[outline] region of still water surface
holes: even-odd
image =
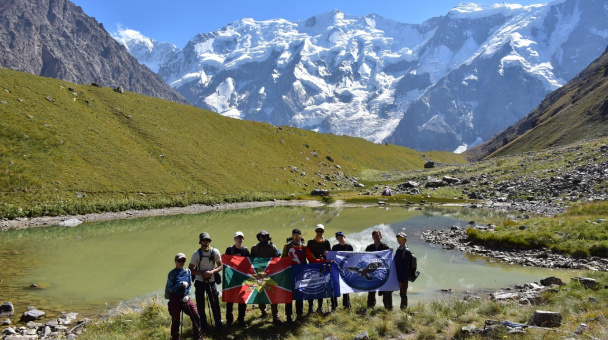
[[[362,250],[372,242],[371,233],[373,229],[381,229],[384,241],[396,249],[396,233],[405,230],[408,235],[408,245],[417,257],[421,275],[415,283],[410,283],[410,303],[444,294],[441,290],[452,289],[458,293],[470,290],[493,290],[522,283],[537,281],[548,276],[556,276],[566,280],[574,275],[568,271],[543,269],[496,263],[455,250],[446,250],[424,242],[421,237],[422,232],[431,229],[447,228],[453,225],[465,226],[470,219],[480,224],[498,221],[513,217],[489,211],[460,208],[427,208],[423,211],[405,208],[346,208],[273,207],[242,210],[213,212],[199,214],[144,218],[82,224],[77,227],[48,227],[4,232],[0,234],[0,301],[12,301],[18,317],[30,305],[46,312],[50,318],[62,311],[71,311],[95,317],[122,301],[162,294],[168,272],[174,267],[173,256],[181,251],[189,257],[198,249],[198,234],[204,231],[211,233],[213,246],[218,248],[222,254],[233,242],[233,234],[240,229],[245,235],[245,245],[249,248],[257,242],[255,236],[262,228],[268,231],[280,251],[293,228],[302,229],[304,239],[313,238],[315,225],[322,222],[326,228],[326,234],[333,246],[337,242],[333,236],[336,231],[343,231],[356,250]],[[34,282],[40,288],[28,288]]]

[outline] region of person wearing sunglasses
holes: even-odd
[[[316,224],[315,231],[316,235],[314,239],[308,241],[306,248],[306,253],[309,263],[323,263],[327,262],[326,259],[327,251],[331,251],[331,245],[329,240],[325,239],[324,236],[325,228],[323,224]],[[323,299],[317,299],[318,305],[317,309],[317,313],[323,314]],[[309,311],[310,314],[310,308]]]
[[[180,340],[180,335],[179,331],[180,327],[180,314],[182,311],[190,317],[192,324],[193,334],[195,339],[202,339],[199,327],[200,323],[200,317],[196,305],[190,299],[190,293],[192,285],[190,270],[184,268],[186,257],[184,253],[177,253],[174,258],[175,264],[175,268],[171,270],[168,274],[166,289],[169,293],[168,309],[171,316],[171,334],[172,340]]]

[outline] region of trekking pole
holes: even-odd
[[[197,319],[194,312],[189,304],[186,304],[191,315],[195,322],[195,326],[196,326],[200,334],[202,335],[202,327],[200,323],[200,314],[198,319]],[[182,313],[182,319],[183,317],[183,311]]]
[[[330,301],[335,299],[336,303],[336,308],[337,306],[337,297],[334,290],[333,281],[331,271],[332,273],[332,264],[330,261],[329,266],[329,285],[331,290],[331,294]],[[332,310],[334,306],[331,306]]]
[[[211,306],[210,301],[212,298],[212,292],[210,286],[209,280],[207,278],[205,288],[207,295],[207,303],[209,319],[209,324],[210,326],[214,324],[214,318],[212,314],[212,310]]]
[[[183,319],[184,311],[184,307],[182,304],[181,312],[180,329],[180,339],[184,338],[183,337]]]

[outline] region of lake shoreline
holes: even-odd
[[[77,219],[83,222],[91,222],[130,219],[145,217],[154,217],[187,214],[195,214],[213,211],[220,211],[246,209],[264,207],[287,206],[314,207],[324,206],[326,204],[313,200],[275,200],[273,201],[251,202],[225,203],[212,205],[195,204],[184,207],[171,207],[158,209],[138,210],[129,210],[118,212],[109,212],[73,215],[46,216],[27,218],[18,218],[11,220],[6,219],[0,220],[0,231],[32,228],[39,227],[54,226],[58,225],[62,222],[72,219]]]

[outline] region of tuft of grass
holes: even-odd
[[[582,204],[569,210],[563,214],[553,217],[536,218],[525,221],[525,228],[520,228],[521,224],[509,222],[491,231],[483,231],[471,228],[467,229],[468,237],[475,241],[491,246],[500,245],[528,249],[541,249],[546,248],[559,253],[577,257],[597,256],[602,257],[608,257],[608,222],[605,218],[608,207],[608,202],[603,201]]]

